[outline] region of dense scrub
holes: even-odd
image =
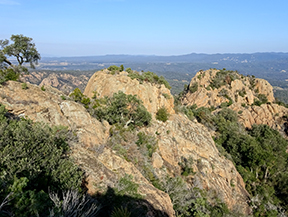
[[[148,126],[152,118],[151,114],[147,110],[143,105],[142,100],[138,99],[136,95],[127,95],[120,91],[118,93],[114,93],[112,97],[97,98],[97,93],[95,93],[91,100],[87,97],[77,88],[69,95],[74,101],[82,103],[92,116],[96,118],[101,121],[104,120],[108,121],[111,125],[115,124],[119,124],[122,126],[133,128],[138,127]]]
[[[245,129],[238,121],[237,114],[233,111],[227,108],[222,109],[215,114],[211,114],[212,108],[208,108],[193,106],[188,107],[183,107],[182,110],[190,119],[196,118],[198,122],[203,124],[216,132],[215,141],[217,148],[224,156],[232,161],[243,178],[246,184],[246,189],[251,195],[250,204],[254,212],[254,216],[276,216],[282,213],[287,213],[288,207],[288,155],[286,152],[288,146],[288,142],[282,137],[278,131],[272,129],[266,125],[253,125],[252,129]]]
[[[14,118],[13,115],[8,113],[4,106],[0,105],[0,200],[0,216],[36,216],[40,214],[44,216],[49,214],[49,209],[52,210],[54,206],[52,201],[49,196],[49,192],[64,192],[69,190],[81,192],[81,185],[83,176],[83,172],[67,157],[69,150],[68,144],[75,139],[74,135],[64,127],[56,127],[50,128],[49,126],[39,123],[34,123],[30,120]]]

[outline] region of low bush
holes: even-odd
[[[165,107],[161,107],[157,112],[156,115],[156,119],[162,121],[162,122],[166,122],[169,118],[169,114],[166,108]]]

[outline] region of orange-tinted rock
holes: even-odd
[[[165,107],[170,114],[174,114],[174,101],[173,97],[168,89],[163,85],[155,85],[144,81],[142,85],[135,79],[133,80],[129,77],[127,72],[123,72],[114,75],[110,74],[108,70],[103,70],[95,73],[90,79],[83,94],[91,98],[95,92],[99,98],[106,96],[110,97],[115,93],[121,91],[127,94],[137,95],[143,102],[143,104],[147,109],[154,116],[160,107]]]

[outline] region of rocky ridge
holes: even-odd
[[[62,91],[63,93],[67,95],[77,87],[82,91],[83,91],[89,79],[90,78],[85,75],[76,76],[66,73],[44,72],[46,71],[40,72],[34,72],[36,71],[32,72],[28,75],[24,75],[19,78],[23,82],[40,85],[40,87],[44,85],[45,86],[50,86]]]
[[[148,111],[154,114],[160,107],[165,106],[171,114],[169,120],[165,123],[153,120],[151,126],[140,130],[150,135],[157,135],[158,147],[152,156],[152,164],[158,177],[171,176],[177,176],[181,174],[181,167],[179,163],[183,159],[193,159],[192,167],[195,174],[188,176],[186,180],[187,186],[203,189],[220,198],[232,210],[236,210],[246,214],[250,212],[247,200],[249,196],[245,188],[244,182],[231,161],[220,155],[208,130],[200,124],[191,121],[185,116],[174,114],[173,105],[173,96],[169,100],[170,91],[162,85],[154,86],[145,82],[141,84],[136,80],[129,78],[125,72],[115,75],[111,75],[104,70],[96,73],[92,76],[85,90],[84,94],[91,97],[96,93],[98,97],[108,96],[120,90],[127,94],[136,94],[143,102]],[[5,85],[1,87],[0,103],[6,106],[9,111],[21,117],[27,117],[35,121],[40,121],[53,125],[61,125],[68,126],[76,132],[79,138],[72,148],[72,155],[76,162],[88,175],[87,186],[90,193],[100,192],[102,187],[115,186],[115,181],[126,174],[132,174],[134,182],[139,184],[139,193],[157,209],[163,211],[169,216],[174,216],[173,206],[168,194],[154,187],[131,162],[126,161],[122,156],[117,155],[115,151],[108,146],[110,125],[106,122],[100,122],[91,116],[82,105],[62,98],[62,92],[51,87],[46,86],[46,91],[42,91],[39,87],[28,84],[28,89],[22,90],[21,83],[10,81]]]
[[[139,184],[139,193],[145,195],[145,199],[152,204],[154,208],[166,213],[170,216],[174,215],[173,207],[169,195],[159,190],[149,183],[133,165],[117,155],[111,149],[104,147],[109,137],[109,131],[110,125],[106,122],[102,123],[91,117],[83,106],[75,102],[67,100],[63,100],[61,97],[62,92],[52,87],[47,87],[45,92],[36,86],[28,84],[28,89],[22,90],[21,83],[10,81],[6,85],[1,87],[0,103],[6,106],[8,111],[21,117],[25,117],[37,121],[46,123],[52,125],[60,125],[68,127],[76,132],[79,140],[72,148],[72,156],[76,162],[85,172],[88,177],[87,179],[88,183],[87,185],[89,193],[94,193],[99,189],[94,186],[99,186],[104,183],[105,187],[109,186],[113,187],[117,180],[127,174],[133,175],[133,181]]]
[[[221,70],[210,69],[205,71],[200,71],[192,78],[186,91],[181,100],[182,104],[187,105],[191,105],[195,104],[199,107],[209,107],[220,108],[231,104],[229,108],[237,112],[239,120],[245,127],[250,128],[254,124],[266,124],[273,128],[284,132],[286,129],[286,118],[282,118],[288,115],[288,109],[273,103],[275,100],[273,93],[273,88],[266,80],[253,77],[254,76],[246,76],[240,75],[236,72]],[[267,101],[260,105],[256,105],[257,101],[260,102],[263,98]]]

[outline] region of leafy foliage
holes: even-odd
[[[3,69],[1,70],[0,68],[0,84],[2,84],[7,81],[10,80],[17,81],[19,78],[20,74],[15,72],[13,69],[9,68],[7,69]]]
[[[222,86],[227,84],[230,85],[233,80],[238,79],[239,76],[237,71],[234,71],[223,69],[216,73],[216,75],[211,82],[210,85],[213,89],[216,88],[220,88]]]
[[[90,104],[90,99],[83,94],[79,88],[75,88],[73,92],[71,93],[70,93],[69,97],[71,97],[75,102],[79,102],[83,104],[86,109],[88,109]]]
[[[144,72],[142,75],[138,72],[129,73],[128,76],[132,79],[136,79],[141,82],[149,82],[153,84],[164,84],[165,87],[169,89],[171,89],[171,87],[164,77],[162,76],[158,77],[158,75],[152,72],[148,71],[149,72]]]
[[[169,118],[169,114],[166,108],[165,107],[161,107],[157,112],[156,115],[156,119],[162,121],[162,122],[166,122]]]
[[[93,109],[90,110],[90,113],[98,119],[108,121],[112,125],[117,123],[126,127],[130,126],[131,128],[138,126],[140,127],[149,125],[152,118],[151,115],[143,105],[141,100],[136,97],[136,95],[127,95],[120,91],[118,93],[114,93],[110,98],[106,97],[102,99],[96,99],[93,103]]]
[[[266,125],[253,125],[252,129],[247,132],[237,121],[237,116],[232,110],[226,109],[223,113],[223,110],[216,115],[214,119],[215,125],[219,134],[215,139],[216,143],[224,148],[231,157],[241,175],[246,183],[246,188],[252,196],[257,197],[257,200],[252,200],[255,216],[271,216],[274,212],[278,213],[284,206],[287,211],[287,199],[287,179],[288,172],[287,168],[288,156],[286,150],[288,146],[288,142],[280,135],[278,131],[272,129]],[[269,206],[269,204],[273,204],[273,206]]]
[[[267,96],[263,94],[258,94],[258,100],[256,99],[254,99],[254,105],[259,106],[263,104],[266,104],[268,101]]]
[[[0,45],[2,49],[1,51],[0,49],[0,63],[2,67],[2,68],[6,69],[7,65],[13,69],[17,74],[22,72],[27,73],[28,73],[28,69],[26,67],[22,66],[24,62],[25,63],[29,63],[31,68],[35,68],[35,64],[38,64],[38,62],[41,58],[40,55],[37,50],[34,43],[32,42],[32,38],[27,37],[22,35],[12,35],[10,39],[13,43],[9,45],[9,40],[0,40]],[[7,57],[11,57],[11,56],[15,57],[18,63],[18,66],[13,65],[8,59]]]
[[[10,195],[6,206],[1,210],[6,217],[6,213],[13,213],[17,216],[37,216],[39,212],[44,215],[52,205],[51,200],[49,200],[48,191],[49,189],[54,192],[72,189],[79,191],[82,180],[82,173],[78,168],[67,156],[69,149],[68,143],[73,141],[74,135],[64,127],[56,127],[50,128],[49,126],[39,123],[34,123],[30,120],[11,118],[11,114],[8,114],[4,106],[0,105],[0,183],[1,187],[0,194],[0,201],[5,201],[5,196]]]
[[[192,84],[189,86],[189,91],[192,93],[196,92],[198,89],[198,83],[196,82]]]

